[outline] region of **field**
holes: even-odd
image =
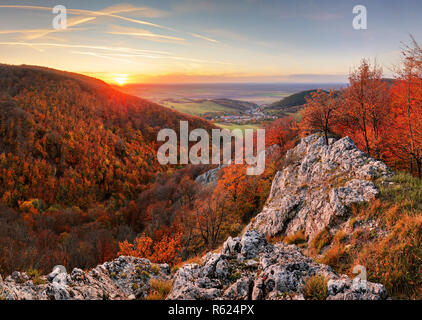
[[[233,109],[220,105],[211,101],[206,100],[201,102],[174,102],[166,101],[162,102],[162,105],[171,109],[184,113],[191,115],[198,116],[203,116],[211,113],[215,114],[222,113],[232,113]]]

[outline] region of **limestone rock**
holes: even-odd
[[[303,291],[306,280],[315,275],[320,275],[329,279],[327,291],[328,295],[327,299],[387,299],[385,288],[381,285],[367,282],[365,286],[345,276],[340,277],[328,266],[314,262],[311,258],[304,256],[296,246],[280,243],[273,245],[267,242],[264,235],[254,230],[249,230],[240,238],[229,238],[224,244],[219,253],[209,253],[205,255],[201,264],[188,264],[180,268],[175,275],[172,289],[166,299],[199,299],[245,300],[276,299],[304,299]]]
[[[380,193],[373,180],[378,178],[387,179],[392,174],[384,163],[373,159],[356,147],[351,139],[347,137],[338,140],[330,139],[330,144],[326,145],[323,137],[316,134],[305,138],[294,148],[288,151],[286,158],[286,167],[275,175],[268,201],[261,213],[249,224],[248,229],[255,229],[269,236],[280,234],[292,234],[302,229],[311,241],[322,230],[339,224],[339,222],[347,220],[350,207],[353,204],[372,200]]]
[[[59,268],[55,268],[49,275],[41,277],[36,286],[26,273],[15,272],[4,281],[0,281],[0,295],[3,299],[12,300],[104,300],[110,299],[115,300],[134,298],[139,299],[145,298],[149,291],[149,283],[151,279],[171,280],[169,265],[166,264],[158,265],[151,264],[149,260],[122,256],[112,261],[106,262],[87,272],[77,268],[73,269],[69,274]]]

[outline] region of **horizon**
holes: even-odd
[[[48,1],[25,1],[17,5],[10,1],[0,1],[0,45],[4,63],[37,65],[92,76],[113,84],[196,83],[346,83],[351,68],[358,65],[362,58],[377,59],[386,73],[385,77],[391,77],[393,68],[400,60],[400,49],[409,39],[409,34],[414,35],[417,40],[422,38],[422,24],[417,13],[422,9],[420,1],[410,0],[399,3],[395,1],[360,1],[367,9],[368,25],[366,30],[355,30],[352,26],[356,1],[337,2],[330,0],[316,2],[308,0],[297,1],[293,4],[286,1],[196,1],[185,0],[173,1],[126,1],[124,5],[116,1],[63,1],[59,3]],[[54,29],[52,23],[59,13],[52,13],[52,8],[60,4],[66,8],[67,18],[67,29]]]

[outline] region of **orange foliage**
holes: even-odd
[[[154,242],[150,237],[143,235],[135,240],[134,244],[130,243],[126,240],[120,243],[119,244],[120,250],[117,255],[133,256],[140,258],[145,258],[155,263],[167,263],[172,265],[180,262],[180,258],[178,255],[182,247],[181,242],[182,233],[177,233],[170,237],[166,235],[158,242]]]

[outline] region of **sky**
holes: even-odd
[[[422,0],[250,0],[141,0],[120,2],[108,0],[100,1],[93,0],[17,1],[0,1],[0,63],[37,65],[86,74],[116,84],[137,83],[267,82],[343,82],[352,68],[356,67],[362,58],[375,59],[383,68],[387,77],[400,58],[400,50],[410,39],[410,33],[422,43]],[[357,5],[364,5],[367,10],[367,30],[355,30],[352,23],[355,16],[352,9]],[[52,7],[62,4],[67,10],[67,28],[56,30],[51,24],[57,15],[52,13]]]

